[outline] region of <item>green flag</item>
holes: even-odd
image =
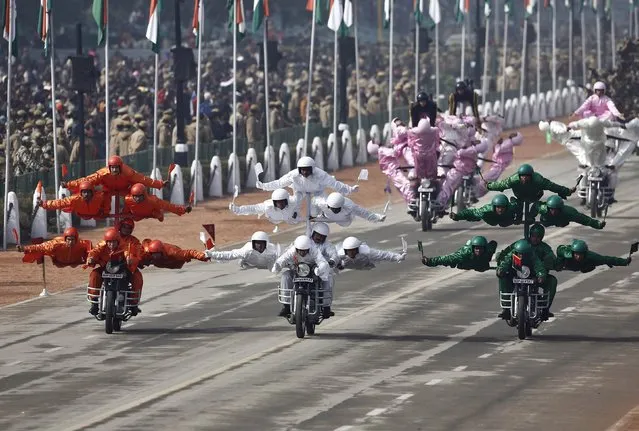
[[[106,38],[106,34],[108,22],[108,15],[107,0],[93,0],[92,14],[96,23],[98,27],[98,40],[97,44],[99,47],[104,45]]]

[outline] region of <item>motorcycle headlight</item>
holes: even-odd
[[[106,267],[107,272],[112,274],[119,273],[120,271],[120,265],[107,265],[107,269]]]
[[[592,168],[590,172],[590,177],[595,177],[595,178],[604,176],[600,168]]]
[[[304,263],[302,263],[298,265],[297,270],[297,274],[301,277],[305,277],[309,275],[310,271],[310,266]]]
[[[429,187],[431,183],[429,179],[423,179],[421,183],[421,186],[425,188],[427,188]]]

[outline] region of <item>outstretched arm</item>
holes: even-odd
[[[233,203],[229,204],[229,209],[236,215],[253,215],[264,214],[266,209],[264,203],[261,203],[252,205],[248,205],[236,206]]]
[[[404,260],[406,255],[406,252],[398,253],[386,250],[382,250],[370,248],[369,257],[371,261],[383,261],[400,262]]]
[[[259,188],[266,191],[273,191],[280,188],[285,188],[289,186],[293,183],[293,177],[297,174],[297,170],[292,170],[277,180],[265,183],[257,182],[256,185]]]

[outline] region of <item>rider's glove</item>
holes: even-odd
[[[229,210],[233,212],[235,214],[237,214],[237,207],[232,201],[229,205]]]
[[[256,180],[256,183],[255,184],[256,188],[261,189],[263,188],[263,184],[260,180]]]
[[[452,220],[456,221],[457,219],[457,214],[453,212],[452,213],[451,211],[449,215]]]
[[[632,259],[630,256],[626,259],[626,265],[629,265],[631,263]]]
[[[281,268],[280,268],[279,264],[276,263],[271,270],[272,273],[277,273],[279,272]]]
[[[331,259],[332,260],[328,260],[328,263],[330,268],[334,268],[336,265],[335,261]]]
[[[539,284],[543,284],[545,281],[545,277],[537,277],[537,283]]]
[[[404,252],[402,252],[399,256],[397,261],[400,262],[405,260],[407,254],[404,250]]]
[[[357,185],[351,186],[350,193],[354,193],[358,192],[359,188],[359,185],[355,184]]]
[[[428,266],[429,260],[430,259],[426,257],[422,257],[422,264]]]
[[[495,247],[496,248],[498,244],[497,241],[493,240],[492,240],[487,244],[491,247]]]
[[[506,274],[506,272],[499,268],[498,268],[496,272],[497,277],[501,278],[505,276]]]
[[[603,229],[605,227],[606,223],[605,221],[599,221],[598,226],[597,225],[596,229]]]
[[[377,214],[377,221],[379,222],[383,222],[386,220],[386,216],[385,214],[379,215],[381,214]]]

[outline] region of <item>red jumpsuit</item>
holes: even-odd
[[[129,166],[125,164],[121,166],[120,175],[111,175],[109,167],[105,167],[86,177],[67,182],[67,188],[73,192],[77,192],[81,182],[86,181],[90,183],[94,186],[103,185],[103,190],[109,194],[126,194],[130,186],[137,183],[141,183],[148,187],[159,189],[163,188],[163,182],[159,180],[154,180],[139,173]]]
[[[186,208],[180,205],[176,205],[164,200],[160,199],[153,195],[146,195],[144,201],[137,203],[130,194],[125,197],[125,204],[123,214],[131,216],[135,221],[138,221],[147,218],[155,218],[162,222],[164,218],[164,211],[168,211],[181,216],[186,212]]]
[[[146,265],[153,265],[160,268],[175,269],[179,269],[183,267],[184,263],[189,262],[193,259],[196,259],[202,261],[208,261],[208,259],[203,252],[191,249],[182,249],[175,245],[167,243],[163,243],[164,251],[162,257],[158,259],[154,259],[148,249],[148,247],[152,240],[146,238],[142,243],[144,249],[144,253],[141,260],[141,264]]]
[[[135,298],[131,301],[131,305],[136,305],[141,297],[143,283],[143,279],[141,274],[137,267],[140,260],[139,248],[135,247],[131,247],[129,243],[121,240],[117,249],[113,252],[108,248],[106,241],[102,241],[88,253],[88,259],[93,259],[94,263],[98,268],[93,269],[89,277],[88,289],[87,290],[88,295],[99,295],[102,284],[102,274],[113,253],[125,252],[124,256],[128,263],[128,267],[132,275],[131,279],[132,291],[136,293]],[[133,237],[129,234],[128,238]]]
[[[100,191],[94,191],[92,199],[86,202],[80,194],[73,195],[69,197],[61,199],[46,201],[42,202],[42,208],[46,210],[62,210],[66,212],[71,212],[75,213],[80,217],[84,219],[104,218],[109,215],[111,207],[111,199]]]
[[[86,263],[88,252],[93,248],[90,240],[78,240],[73,247],[69,247],[66,242],[64,237],[57,237],[53,239],[40,244],[25,246],[23,249],[25,253],[23,257],[22,261],[26,263],[31,263],[39,260],[45,256],[50,256],[53,264],[58,267],[75,267]]]

